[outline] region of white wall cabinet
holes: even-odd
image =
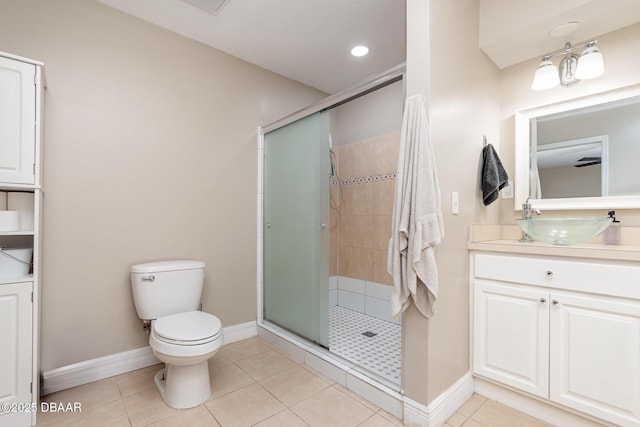
[[[37,69],[35,64],[0,56],[0,113],[0,167],[0,182],[7,182],[21,184],[35,184],[35,151],[36,133],[35,124]]]
[[[32,266],[24,271],[15,271],[6,252],[0,253],[0,308],[0,402],[0,427],[17,427],[35,425],[39,400],[39,307],[41,279],[42,243],[42,209],[44,196],[41,173],[42,103],[44,89],[42,63],[13,55],[0,52],[0,197],[7,197],[11,207],[11,200],[21,200],[20,207],[14,210],[23,211],[26,204],[33,212],[20,212],[21,226],[14,230],[4,227],[0,234],[0,245],[4,248],[32,248]],[[0,209],[6,209],[8,203],[2,203]]]
[[[508,255],[492,255],[481,253],[472,255],[473,305],[473,374],[622,426],[640,426],[640,267],[637,263],[580,261],[575,259],[564,261],[554,258]],[[612,276],[603,281],[602,270],[612,269]],[[589,289],[589,292],[577,292],[581,288]]]

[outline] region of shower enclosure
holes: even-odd
[[[264,142],[264,284],[264,313],[266,319],[321,345],[328,348],[328,272],[329,216],[327,171],[329,163],[329,119],[327,110],[311,115],[265,135]]]
[[[325,348],[338,359],[355,365],[369,376],[395,389],[400,390],[400,320],[390,318],[391,279],[386,272],[386,251],[390,230],[403,96],[402,80],[399,74],[361,93],[334,103],[329,100],[312,111],[271,126],[264,131],[262,154],[262,217],[260,234],[262,254],[262,306],[259,318]]]

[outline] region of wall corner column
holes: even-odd
[[[423,317],[412,303],[403,316],[403,336],[402,345],[403,363],[402,367],[403,375],[403,383],[406,397],[420,404],[425,405],[429,404],[428,387],[428,335],[429,320]],[[406,64],[406,95],[410,96],[419,94],[423,96],[428,110],[429,106],[429,42],[430,0],[406,0],[406,21],[407,41]]]

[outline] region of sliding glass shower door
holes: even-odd
[[[329,230],[329,111],[321,111],[266,134],[264,140],[264,318],[269,321],[328,348],[328,316]]]

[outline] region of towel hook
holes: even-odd
[[[483,147],[486,146],[487,146],[487,139],[486,135],[483,135]]]

